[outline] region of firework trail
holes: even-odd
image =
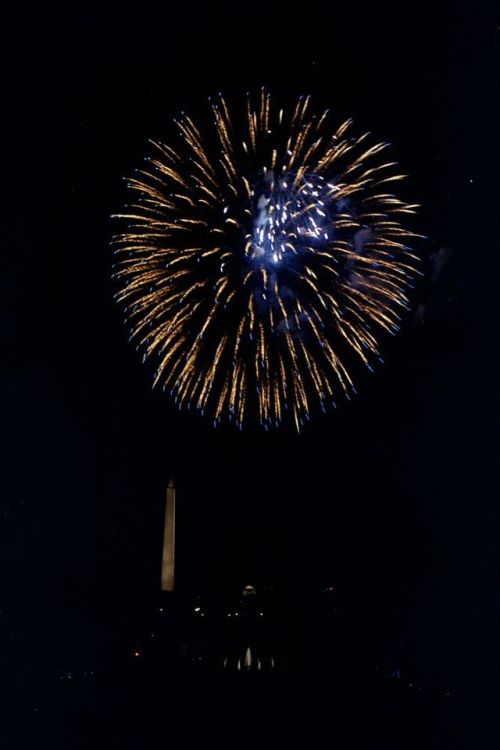
[[[328,111],[319,116],[309,115],[310,97],[301,97],[289,113],[271,106],[271,96],[263,89],[255,103],[248,97],[244,111],[231,116],[223,96],[210,104],[214,123],[204,134],[185,113],[177,122],[178,147],[152,141],[152,155],[127,183],[135,198],[118,217],[124,229],[112,239],[116,257],[114,275],[119,285],[117,300],[124,305],[132,338],[147,357],[156,356],[155,382],[170,390],[177,403],[211,414],[216,424],[225,416],[240,425],[254,415],[265,428],[279,425],[288,414],[298,430],[318,405],[322,408],[354,390],[347,366],[355,357],[369,367],[379,358],[379,338],[398,329],[401,314],[408,305],[407,291],[416,272],[417,258],[406,244],[417,236],[400,223],[416,209],[391,192],[393,184],[404,177],[394,172],[395,163],[379,160],[386,143],[370,143],[369,133],[352,137],[350,119],[331,129]]]

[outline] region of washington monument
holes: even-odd
[[[170,480],[167,488],[166,497],[163,547],[162,562],[161,591],[174,591],[175,549],[175,488],[173,480]]]

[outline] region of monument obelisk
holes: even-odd
[[[172,478],[168,484],[166,495],[165,518],[163,544],[161,586],[161,591],[174,591],[175,548],[175,487]]]

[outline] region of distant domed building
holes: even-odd
[[[161,600],[149,632],[147,648],[144,644],[136,653],[154,652],[157,663],[174,662],[204,665],[208,667],[245,673],[296,667],[304,656],[322,659],[326,650],[335,648],[338,615],[336,586],[330,584],[307,592],[295,585],[289,590],[260,582],[257,587],[249,581],[230,590],[220,589],[194,593],[177,585],[175,575],[175,534],[176,496],[174,482],[170,481],[166,490],[161,577]]]

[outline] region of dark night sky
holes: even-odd
[[[335,581],[358,600],[368,630],[373,619],[388,619],[425,662],[449,675],[456,672],[458,658],[472,670],[489,664],[500,613],[500,517],[496,469],[498,329],[498,228],[499,22],[486,4],[441,3],[439,13],[375,3],[369,14],[358,4],[350,11],[327,2],[310,3],[300,14],[285,3],[191,3],[113,12],[92,3],[64,12],[3,10],[2,70],[6,95],[4,154],[1,297],[3,468],[1,555],[7,625],[45,649],[54,633],[97,627],[109,620],[125,600],[132,603],[153,592],[158,582],[164,485],[171,475],[177,480],[179,507],[179,580],[192,588],[252,580],[294,586]],[[119,309],[113,304],[109,216],[123,200],[123,178],[140,162],[149,137],[169,137],[172,117],[183,107],[197,114],[207,96],[221,89],[230,96],[263,84],[284,98],[312,92],[318,108],[328,105],[390,143],[409,178],[404,194],[423,204],[418,228],[430,238],[423,246],[427,278],[417,289],[415,303],[426,306],[423,323],[409,318],[399,339],[386,343],[386,364],[375,376],[361,380],[359,398],[309,425],[299,438],[288,432],[240,434],[175,411],[167,398],[151,390],[152,373],[129,344]],[[439,278],[432,282],[435,254],[443,247],[452,250]]]

